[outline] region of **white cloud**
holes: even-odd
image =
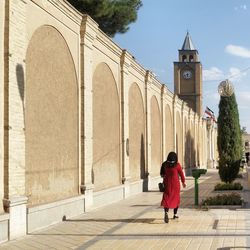
[[[227,45],[225,49],[226,52],[233,55],[245,58],[250,58],[250,50],[241,46],[234,45],[230,44],[231,45]]]
[[[224,73],[219,69],[216,67],[211,67],[211,68],[207,70],[203,70],[203,81],[216,81],[224,79],[225,77]]]
[[[235,11],[241,10],[246,11],[247,10],[247,6],[245,3],[244,5],[236,6],[234,8]]]
[[[229,68],[229,72],[227,73],[223,72],[223,71],[216,67],[211,67],[211,68],[207,70],[203,70],[203,81],[221,81],[227,79],[231,80],[232,81],[239,81],[242,77],[246,75],[246,70],[241,70],[237,68],[233,67]]]
[[[246,75],[247,73],[237,68],[233,67],[232,66],[229,70],[229,75],[226,77],[231,79],[229,80],[235,81],[239,81],[242,77]]]
[[[244,10],[247,10],[247,6],[245,5],[241,5],[240,8]]]

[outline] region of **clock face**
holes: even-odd
[[[192,76],[192,72],[188,70],[185,70],[183,73],[183,78],[186,79],[190,79]]]

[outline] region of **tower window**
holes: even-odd
[[[193,55],[190,55],[189,57],[189,61],[192,62],[194,61]]]
[[[187,61],[187,56],[185,55],[182,56],[182,61],[185,62]]]

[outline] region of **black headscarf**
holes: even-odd
[[[167,167],[173,167],[177,164],[178,160],[177,154],[174,152],[170,152],[168,155],[166,163],[167,163]]]
[[[177,165],[178,159],[177,154],[174,152],[170,152],[168,155],[167,160],[164,162],[163,163],[161,167],[160,174],[163,177],[165,173],[165,167],[170,168],[175,167],[176,163]]]

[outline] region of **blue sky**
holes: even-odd
[[[233,83],[240,116],[240,121],[241,127],[245,126],[250,134],[250,2],[246,0],[212,0],[208,1],[192,0],[187,1],[183,0],[142,0],[143,4],[138,13],[138,18],[136,23],[131,24],[128,32],[124,34],[119,34],[114,37],[114,41],[122,48],[127,49],[143,67],[154,72],[159,80],[167,85],[169,89],[173,92],[173,62],[178,60],[178,51],[182,46],[187,30],[188,30],[195,46],[199,53],[201,62],[203,67],[203,110],[207,106],[214,111],[215,115],[218,116],[218,106],[220,97],[217,90],[219,83],[223,80],[228,78]]]

